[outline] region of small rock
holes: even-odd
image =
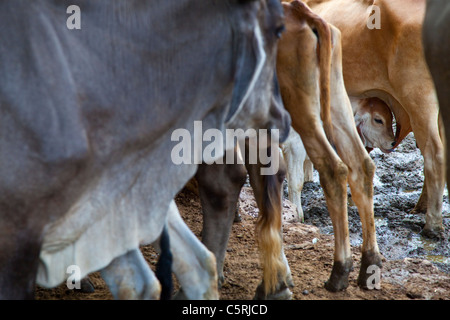
[[[424,297],[423,291],[422,293],[423,288],[417,287],[414,285],[410,285],[406,287],[406,293],[407,297],[414,299],[423,299]]]
[[[309,293],[309,291],[307,290],[303,290],[302,294],[304,295],[308,295]]]

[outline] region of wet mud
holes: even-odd
[[[425,224],[425,213],[412,213],[421,193],[424,180],[423,167],[423,158],[416,144],[412,132],[393,153],[385,154],[376,148],[370,154],[377,167],[374,180],[374,211],[378,245],[383,256],[388,260],[396,260],[408,258],[418,258],[427,260],[446,273],[450,273],[450,244],[449,240],[450,220],[450,208],[447,188],[445,188],[443,200],[443,221],[445,230],[443,239],[431,239],[420,234]],[[305,183],[302,193],[302,202],[305,218],[305,223],[318,227],[322,233],[332,234],[333,230],[322,189],[319,183],[318,171],[314,171],[314,181]],[[350,189],[348,187],[348,210],[350,239],[352,247],[362,245],[362,230],[357,208],[352,201]],[[284,191],[286,198],[288,191],[286,185]]]

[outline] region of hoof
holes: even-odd
[[[225,277],[223,275],[219,275],[218,278],[218,289],[220,290],[225,282]]]
[[[371,252],[363,252],[362,255],[360,272],[357,281],[357,283],[360,288],[369,290],[374,289],[379,289],[381,279],[381,275],[380,271],[382,267],[381,257],[379,253]]]
[[[345,263],[335,261],[333,267],[329,280],[325,282],[325,287],[328,291],[332,292],[336,292],[344,290],[348,287],[349,283],[348,280],[349,274],[352,268],[352,261],[350,260]]]
[[[295,286],[292,278],[292,275],[289,273],[286,277],[286,279],[285,280],[288,287],[289,288],[293,288]]]
[[[427,226],[425,226],[423,230],[420,233],[421,235],[430,239],[439,240],[444,239],[444,230],[442,227],[434,228],[427,228]]]
[[[324,285],[325,289],[331,292],[337,292],[345,290],[348,286],[349,285],[348,278],[347,279],[333,280],[331,276],[330,279],[327,281],[326,281]]]
[[[410,214],[416,214],[414,215],[422,214],[426,214],[427,210],[426,204],[425,206],[423,205],[417,204],[410,212]]]
[[[93,284],[88,277],[81,279],[80,283],[80,287],[79,292],[84,293],[93,293],[95,292],[95,288]]]
[[[291,300],[292,298],[292,293],[286,285],[286,284],[279,285],[274,293],[271,293],[267,294],[264,292],[263,283],[260,283],[257,288],[253,300]]]
[[[185,294],[182,289],[182,288],[177,292],[176,292],[172,298],[174,300],[188,300],[187,296]]]

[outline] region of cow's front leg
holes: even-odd
[[[216,260],[214,254],[208,250],[192,232],[185,223],[181,217],[174,201],[172,201],[169,207],[167,226],[170,240],[170,246],[173,258],[173,270],[181,286],[181,289],[174,298],[179,299],[201,300],[206,299],[219,299],[218,286],[218,280],[216,266]]]
[[[426,155],[424,155],[425,171],[425,181],[426,185],[425,189],[427,192],[427,201],[425,225],[422,231],[423,234],[431,238],[441,238],[444,230],[443,224],[442,211],[443,193],[445,184],[444,181],[444,169],[443,165],[444,161],[443,149],[442,144],[436,144],[434,148],[430,148],[438,151],[426,151]]]
[[[105,281],[115,299],[124,300],[156,300],[160,298],[161,290],[161,286],[158,280],[148,265],[139,249],[134,249],[121,256],[114,259],[108,266],[101,270],[101,276]]]
[[[443,227],[442,209],[443,195],[445,184],[445,159],[443,143],[440,137],[438,126],[438,118],[437,114],[428,114],[425,119],[423,115],[414,117],[415,121],[411,123],[417,143],[424,158],[424,170],[425,178],[423,191],[426,191],[426,199],[427,201],[425,225],[421,233],[432,238],[436,237],[438,238],[442,237]]]
[[[247,174],[246,170],[243,164],[237,164],[237,154],[235,154],[235,160],[234,164],[213,164],[209,165],[203,164],[199,166],[196,176],[198,183],[199,193],[203,215],[202,241],[209,250],[213,252],[216,258],[219,288],[225,280],[223,272],[223,268],[227,246],[233,222],[238,218],[237,206],[241,189],[246,180]]]

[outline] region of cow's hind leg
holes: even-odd
[[[370,157],[364,148],[356,131],[353,127],[339,129],[335,130],[338,143],[337,147],[339,156],[347,165],[349,169],[348,181],[351,189],[352,198],[357,207],[361,219],[363,243],[362,248],[362,255],[360,271],[358,279],[358,285],[364,288],[368,288],[367,281],[373,271],[368,267],[373,266],[381,268],[382,264],[376,237],[373,204],[373,179],[375,171],[375,165]],[[349,121],[353,120],[350,117]]]
[[[263,268],[263,279],[256,290],[255,299],[286,300],[291,298],[292,294],[288,287],[293,287],[293,283],[289,266],[283,250],[282,229],[282,184],[285,178],[286,172],[286,168],[278,148],[275,148],[277,154],[270,154],[272,148],[267,148],[268,155],[273,159],[277,156],[279,167],[275,174],[269,174],[265,175],[261,173],[261,168],[266,167],[260,163],[246,165],[250,178],[250,182],[252,186],[259,209],[258,219],[256,228],[262,266]],[[246,149],[246,159],[250,158]]]
[[[224,283],[223,268],[227,245],[233,222],[238,218],[237,206],[240,192],[243,185],[246,179],[247,173],[243,164],[235,164],[214,164],[208,165],[204,164],[200,165],[196,175],[203,214],[203,218],[202,241],[209,250],[213,252],[216,257],[219,287]]]
[[[296,118],[296,123],[294,127],[300,134],[308,155],[314,166],[319,173],[320,182],[325,194],[328,209],[333,225],[335,241],[334,263],[329,280],[325,284],[325,289],[335,292],[348,288],[348,277],[352,267],[352,257],[351,253],[348,226],[347,203],[347,182],[348,168],[338,156],[328,141],[322,126],[314,119],[308,118],[306,112],[303,117]]]
[[[161,286],[158,280],[148,265],[139,249],[134,249],[121,256],[114,259],[108,266],[101,270],[101,274],[115,299],[124,300],[137,300],[148,299],[155,300],[160,298]]]
[[[329,279],[325,284],[325,288],[330,291],[334,292],[346,289],[348,286],[348,279],[353,263],[350,248],[348,227],[347,200],[346,180],[348,169],[340,160],[336,160],[331,164],[321,163],[311,157],[312,160],[319,173],[321,185],[325,193],[328,210],[330,214],[333,226],[335,241],[335,245],[334,262],[331,274]]]
[[[382,268],[381,258],[376,238],[375,221],[373,207],[373,179],[375,166],[370,158],[366,157],[361,162],[359,167],[350,167],[349,182],[353,200],[357,207],[360,216],[362,228],[363,244],[361,250],[361,264],[358,279],[358,285],[363,288],[369,287],[367,282],[373,272],[371,268]]]

